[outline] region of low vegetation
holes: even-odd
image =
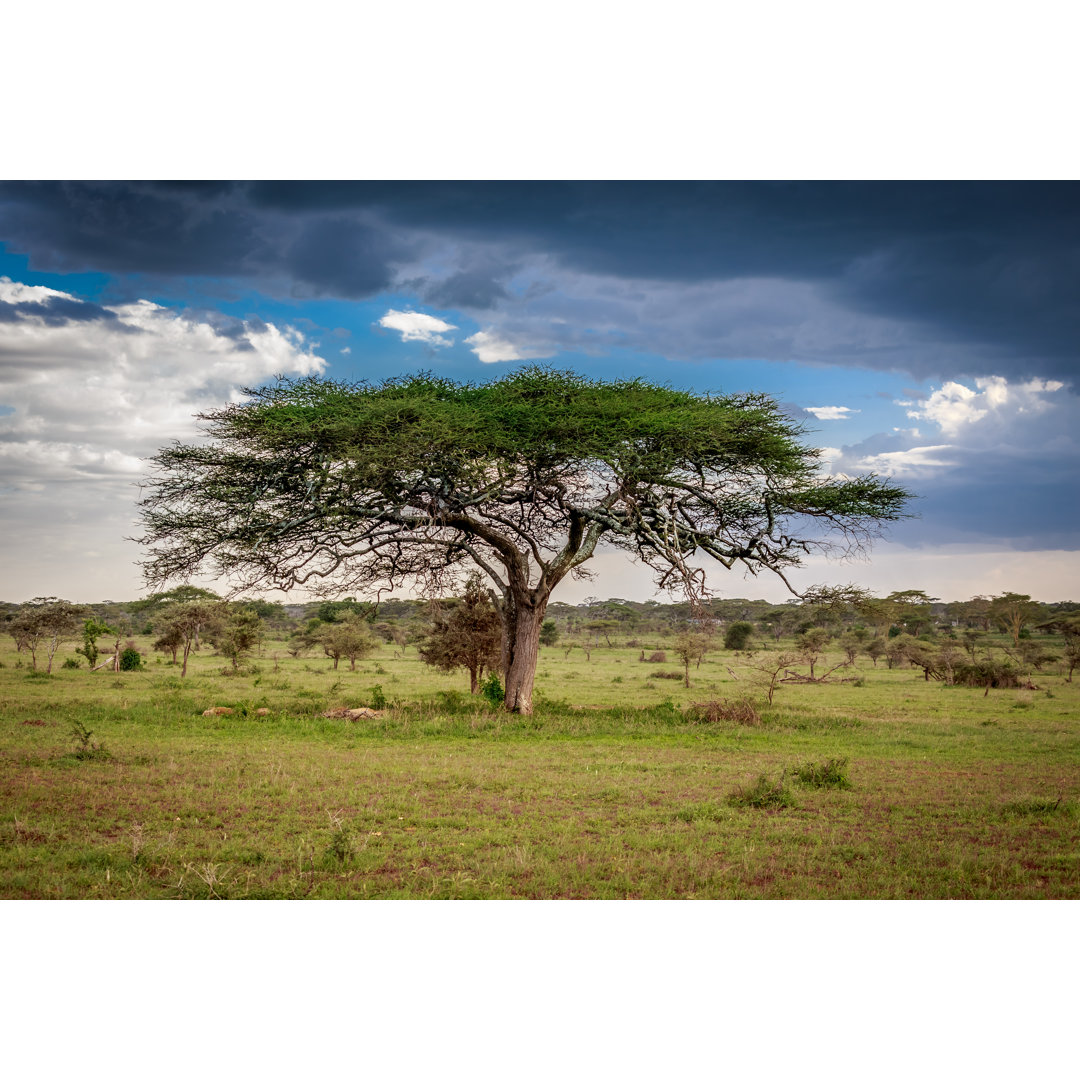
[[[797,636],[765,633],[750,641],[751,653],[712,648],[688,665],[676,648],[677,633],[610,631],[588,650],[564,648],[584,628],[560,622],[559,644],[542,647],[534,715],[511,714],[499,708],[500,680],[490,673],[471,695],[469,671],[427,665],[381,611],[369,618],[371,651],[337,667],[316,639],[291,656],[292,625],[267,626],[258,645],[232,656],[203,639],[184,656],[152,649],[158,629],[118,626],[92,672],[81,633],[57,645],[51,674],[10,636],[0,646],[0,892],[6,898],[1005,898],[1080,898],[1080,690],[1063,658],[1010,686],[927,679],[916,658],[876,664],[864,646],[851,662],[839,633],[815,645],[816,677],[842,663],[846,681],[774,681],[771,658],[784,658],[780,669],[809,674],[808,654]],[[978,639],[975,658],[1004,662],[1015,648],[1008,632]],[[130,643],[143,662],[129,671],[99,666]],[[1062,658],[1067,642],[1051,634],[1038,643]],[[357,611],[323,612],[347,620]]]

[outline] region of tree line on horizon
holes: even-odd
[[[348,659],[352,668],[382,641],[403,650],[412,645],[424,662],[447,671],[461,668],[469,672],[471,692],[476,693],[484,674],[498,671],[502,626],[476,575],[467,580],[463,595],[430,600],[385,600],[378,604],[349,597],[290,605],[258,599],[229,601],[210,590],[186,585],[130,602],[76,604],[54,597],[41,597],[23,604],[0,603],[0,628],[30,653],[33,669],[41,658],[50,673],[60,645],[82,639],[76,653],[91,668],[133,669],[144,662],[134,636],[153,636],[153,648],[171,657],[185,675],[190,654],[206,641],[228,660],[234,673],[241,670],[241,662],[270,635],[295,657],[316,649],[337,664]],[[542,645],[582,649],[589,657],[595,648],[637,645],[642,638],[673,639],[686,668],[722,640],[724,649],[748,650],[755,636],[762,644],[792,638],[821,650],[831,641],[851,653],[862,650],[874,660],[890,656],[883,641],[900,637],[913,664],[932,655],[909,642],[962,638],[974,658],[974,641],[997,630],[1016,646],[1034,634],[1063,634],[1071,644],[1080,636],[1080,602],[1041,603],[1014,591],[947,604],[919,590],[900,590],[882,598],[847,588],[777,605],[761,600],[711,598],[696,604],[589,598],[579,604],[551,603],[539,637]],[[67,659],[66,666],[80,666],[81,660]]]

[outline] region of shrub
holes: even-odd
[[[779,808],[796,805],[796,801],[784,785],[782,777],[778,783],[771,782],[765,774],[761,774],[753,784],[738,788],[729,795],[727,800],[730,805],[760,809]]]
[[[666,654],[663,650],[655,650],[647,657],[640,658],[646,662],[655,663],[665,663],[667,659]]]
[[[830,758],[821,763],[808,762],[793,769],[792,774],[804,785],[817,788],[833,787],[839,789],[848,789],[852,787],[847,771],[848,758]]]
[[[133,646],[129,646],[120,652],[119,663],[119,669],[122,671],[134,671],[142,669],[144,666],[142,654]]]
[[[651,673],[647,678],[656,679],[666,679],[683,680],[683,675],[677,671],[657,671]]]
[[[505,692],[498,675],[492,672],[481,686],[480,693],[492,706],[500,706],[504,703],[505,697]]]
[[[692,703],[687,713],[689,719],[696,722],[715,723],[725,721],[747,726],[757,726],[761,724],[761,717],[752,701],[745,699],[738,699],[727,701],[713,699],[705,702]]]
[[[388,703],[381,684],[375,684],[372,688],[370,693],[371,707],[376,710],[382,710],[386,709]]]
[[[81,663],[77,657],[69,657],[64,662],[62,666],[63,669],[78,669],[81,667]]]
[[[71,734],[77,743],[73,756],[79,760],[107,759],[111,756],[103,743],[99,744],[91,742],[93,732],[77,719],[72,723]]]
[[[974,687],[1013,688],[1018,686],[1019,682],[1015,669],[1006,662],[986,659],[972,663],[960,663],[955,666],[953,676],[955,685]]]
[[[748,622],[741,621],[730,624],[724,636],[724,648],[733,651],[741,651],[745,649],[753,633],[753,625]]]

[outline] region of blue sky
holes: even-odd
[[[1049,600],[1077,598],[1079,412],[1075,381],[1080,325],[1080,185],[1069,183],[265,183],[12,183],[0,184],[0,479],[13,557],[0,580],[0,596],[13,601],[50,593],[88,601],[139,594],[134,504],[146,457],[165,441],[197,437],[191,416],[278,372],[374,380],[425,367],[458,380],[490,380],[525,362],[541,362],[603,378],[639,376],[699,391],[765,391],[803,422],[835,472],[886,472],[916,492],[919,519],[896,526],[867,563],[809,565],[797,583],[854,581],[878,593],[917,587],[948,600],[1015,589]],[[596,579],[562,595],[651,596],[650,577],[618,557],[601,555]],[[710,583],[718,594],[785,598],[777,583],[717,572]]]

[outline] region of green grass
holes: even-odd
[[[0,892],[4,898],[489,898],[946,898],[1080,898],[1080,687],[1052,672],[1035,675],[1039,691],[969,689],[924,682],[919,671],[859,663],[862,685],[781,686],[757,725],[697,721],[690,703],[754,697],[753,674],[742,658],[721,651],[691,670],[691,686],[649,677],[661,665],[637,662],[640,648],[581,651],[543,650],[535,716],[513,717],[468,694],[464,677],[441,674],[387,645],[353,672],[313,657],[292,660],[269,644],[254,676],[224,678],[222,658],[198,653],[187,678],[166,663],[119,675],[55,667],[52,677],[30,676],[6,641],[0,648]],[[329,707],[370,705],[377,685],[389,703],[383,717],[357,722],[322,717]],[[748,800],[761,776],[793,805]],[[838,771],[852,786],[812,780]],[[232,707],[232,716],[201,716],[211,706]],[[800,781],[793,791],[776,782],[784,775]]]

